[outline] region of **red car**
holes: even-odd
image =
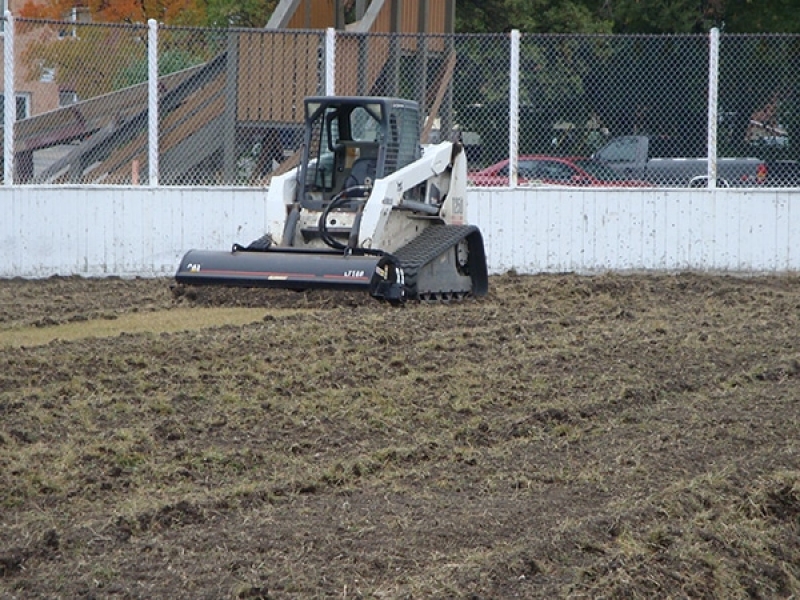
[[[649,183],[643,181],[627,179],[621,174],[599,161],[584,157],[561,157],[538,155],[523,155],[518,157],[518,185],[523,186],[550,185],[620,187],[652,187]],[[509,160],[507,159],[478,171],[471,172],[468,177],[468,185],[486,187],[504,187],[509,185]]]

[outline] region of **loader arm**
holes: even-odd
[[[426,147],[421,158],[400,170],[377,181],[365,205],[361,219],[359,237],[361,247],[372,248],[400,247],[415,236],[412,232],[403,239],[390,239],[389,236],[398,235],[397,228],[390,223],[393,212],[404,211],[420,219],[436,217],[442,223],[459,226],[465,222],[465,205],[467,162],[465,154],[461,145],[445,142]],[[407,193],[419,186],[425,186],[424,197],[420,200],[408,200]],[[419,222],[412,229],[419,231]],[[413,223],[411,219],[401,219]]]

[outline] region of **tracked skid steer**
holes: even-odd
[[[478,228],[465,222],[467,158],[461,144],[448,142],[423,147],[420,143],[420,118],[418,104],[410,100],[380,97],[325,97],[305,99],[305,139],[298,168],[272,178],[266,197],[269,232],[247,245],[233,244],[231,251],[189,250],[182,259],[175,277],[179,284],[283,288],[297,290],[315,289],[364,290],[378,299],[398,305],[408,300],[445,301],[487,294],[488,278],[483,239]]]

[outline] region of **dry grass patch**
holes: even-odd
[[[147,333],[156,335],[226,326],[240,326],[256,322],[265,318],[278,319],[297,314],[297,310],[266,310],[262,308],[226,308],[187,308],[162,311],[128,313],[117,316],[53,325],[38,325],[0,330],[0,348],[44,345],[57,340],[66,342],[90,338],[112,337],[124,334],[134,334]]]

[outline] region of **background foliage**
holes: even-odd
[[[800,14],[795,0],[491,0],[456,0],[456,28],[458,33],[483,33],[500,32],[516,29],[526,33],[701,33],[715,26],[728,33],[800,33]],[[279,1],[277,0],[83,0],[28,0],[19,15],[30,18],[64,18],[77,4],[86,8],[95,22],[144,22],[151,17],[169,25],[264,27]],[[351,5],[346,14],[353,16]]]

